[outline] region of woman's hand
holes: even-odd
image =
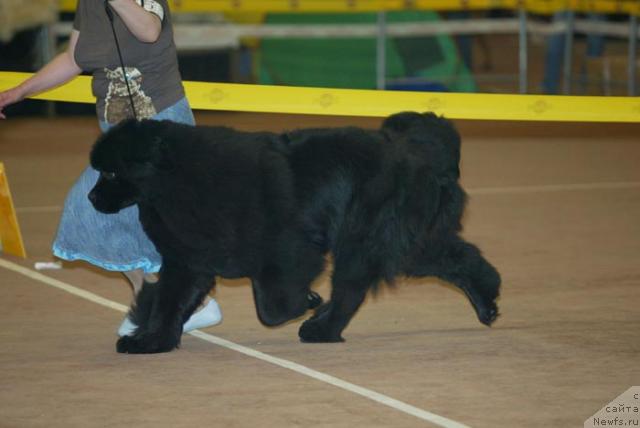
[[[162,23],[159,16],[146,10],[137,4],[135,0],[110,0],[108,3],[118,15],[132,34],[140,41],[146,43],[153,43],[159,38],[162,27]]]
[[[3,111],[5,107],[18,102],[24,98],[24,94],[21,88],[19,86],[7,90],[0,93],[0,119],[7,119]]]

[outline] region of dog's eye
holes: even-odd
[[[105,179],[110,180],[115,178],[115,173],[111,172],[101,172],[101,176]]]

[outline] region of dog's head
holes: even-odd
[[[434,169],[441,172],[454,179],[459,178],[460,147],[461,143],[460,136],[451,122],[432,113],[403,112],[389,116],[382,124],[381,131],[390,139],[396,141],[403,141],[413,145],[427,155]]]
[[[90,162],[92,167],[100,173],[98,180],[88,196],[95,208],[99,211],[105,213],[115,213],[138,202],[142,194],[147,191],[148,184],[158,170],[169,168],[166,144],[161,137],[161,131],[165,124],[148,120],[143,121],[127,120],[117,125],[98,138],[90,154]]]

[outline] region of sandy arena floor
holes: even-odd
[[[465,236],[480,247],[502,275],[501,317],[492,329],[481,326],[463,295],[449,286],[435,281],[410,281],[367,301],[345,332],[346,344],[302,344],[296,339],[300,320],[276,329],[265,328],[257,321],[247,281],[220,281],[215,294],[223,309],[224,322],[195,336],[186,334],[179,350],[167,354],[146,356],[117,355],[115,331],[123,317],[118,305],[128,305],[131,297],[128,286],[120,274],[101,272],[84,263],[65,264],[62,270],[34,272],[35,261],[52,261],[50,246],[66,191],[86,164],[90,146],[98,131],[95,118],[11,119],[0,123],[0,160],[5,163],[29,256],[26,260],[0,256],[0,428],[50,427],[307,427],[582,427],[585,420],[632,385],[640,385],[640,125],[458,122],[463,138],[462,180],[470,196],[465,222]],[[225,124],[248,130],[337,125],[378,126],[375,119],[220,113],[198,114],[199,124]],[[327,276],[316,287],[327,297]],[[93,294],[84,297],[73,294],[79,289]],[[103,304],[91,299],[94,294],[104,299]]]

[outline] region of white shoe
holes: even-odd
[[[122,322],[119,328],[118,329],[117,333],[120,337],[133,335],[133,332],[137,329],[137,325],[132,322],[127,315]]]
[[[221,310],[215,299],[211,299],[205,307],[191,315],[187,322],[183,326],[183,332],[188,332],[197,329],[213,326],[222,322],[222,315]]]
[[[219,324],[222,320],[222,314],[220,308],[215,299],[211,299],[207,304],[207,305],[197,312],[195,312],[183,326],[183,333],[185,333],[197,329],[208,327]],[[119,337],[132,335],[137,328],[137,325],[135,324],[126,316],[117,331]]]

